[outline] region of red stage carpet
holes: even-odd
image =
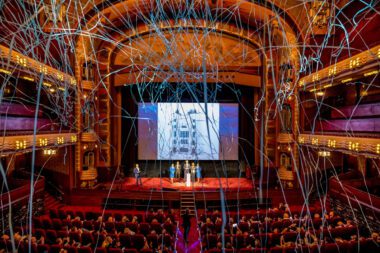
[[[225,190],[253,190],[253,182],[245,178],[205,178],[199,183],[195,183],[190,187],[186,187],[182,179],[180,182],[175,181],[172,185],[168,178],[142,178],[142,186],[136,187],[136,181],[134,177],[130,177],[126,178],[122,186],[122,190],[136,190],[147,189],[145,190],[153,189],[160,190],[164,189],[171,190],[169,189],[184,191],[190,191],[195,190],[199,191],[206,190],[217,190],[221,188],[221,187]]]

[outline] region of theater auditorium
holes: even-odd
[[[0,252],[66,253],[380,253],[380,2],[372,0],[286,0],[2,0],[0,4],[0,187]]]

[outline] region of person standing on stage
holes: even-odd
[[[184,178],[186,183],[186,179],[187,175],[188,174],[190,173],[190,165],[188,161],[189,160],[186,160],[184,166]]]
[[[175,165],[174,167],[174,163],[172,163],[170,168],[169,169],[169,177],[172,185],[174,182],[174,178],[176,170]]]
[[[179,161],[177,161],[175,169],[175,176],[178,180],[179,181],[181,177],[181,166]]]
[[[201,168],[199,164],[200,163],[197,163],[196,168],[195,167],[197,182],[199,183],[202,177],[201,174]]]
[[[194,161],[191,165],[191,182],[194,183],[195,183],[195,179],[196,169]]]
[[[184,230],[183,236],[186,246],[188,242],[187,238],[190,230],[191,225],[191,221],[190,210],[187,208],[182,216],[182,225],[184,229]]]
[[[142,182],[141,178],[140,173],[141,172],[138,164],[137,163],[133,171],[134,173],[134,175],[136,180],[136,184],[138,187],[138,185],[142,186]]]

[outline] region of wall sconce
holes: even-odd
[[[5,74],[9,75],[13,72],[0,68],[0,72]]]
[[[76,135],[72,135],[70,138],[72,143],[77,142],[77,136]]]
[[[315,93],[316,95],[317,96],[321,97],[325,95],[325,92],[321,91],[319,91]]]
[[[312,145],[318,145],[319,141],[317,138],[312,138]]]
[[[44,149],[43,152],[44,155],[55,155],[57,151],[54,149]]]
[[[24,149],[28,146],[27,145],[26,140],[16,140],[16,148],[17,150]]]
[[[345,83],[349,82],[353,80],[352,78],[348,78],[343,80],[342,79],[341,83]]]
[[[323,157],[330,157],[331,155],[330,151],[318,151],[318,156]]]
[[[377,144],[376,147],[376,153],[379,154],[380,154],[380,144]]]
[[[336,140],[328,140],[327,146],[330,147],[335,148],[336,146]]]
[[[47,75],[48,71],[46,66],[40,65],[39,68],[39,72],[43,74]]]
[[[18,55],[17,54],[16,59],[17,64],[19,64],[21,66],[26,67],[27,65],[27,59],[22,57]]]
[[[57,137],[57,143],[58,145],[63,144],[64,144],[64,137]]]
[[[372,71],[365,73],[364,74],[365,77],[375,75],[379,73],[379,71],[377,70],[373,70],[375,71]]]
[[[349,67],[350,69],[355,68],[360,66],[360,57],[358,57],[355,59],[350,60],[349,65]]]
[[[359,151],[359,144],[358,142],[354,143],[350,141],[348,144],[348,149],[351,150],[355,151]]]
[[[334,67],[329,69],[328,71],[328,75],[329,77],[336,74],[336,66],[334,66]]]
[[[46,138],[40,138],[39,141],[39,146],[47,146],[48,144],[48,139]]]

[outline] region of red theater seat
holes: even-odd
[[[138,250],[140,250],[144,245],[144,235],[140,234],[135,234],[132,238],[133,243],[133,247],[137,249]]]
[[[42,238],[41,237],[42,235],[45,239],[46,238],[46,234],[44,229],[36,229],[31,233],[38,239]]]
[[[115,221],[120,222],[121,222],[123,215],[120,213],[114,213],[114,215]]]
[[[90,231],[93,230],[93,225],[92,221],[85,220],[83,223],[82,227],[83,225],[83,229],[84,228]]]
[[[144,249],[140,250],[140,253],[153,253],[153,250],[151,249]]]
[[[169,223],[165,222],[167,223],[164,223],[163,227],[169,234],[173,234],[176,230],[176,225]]]
[[[118,233],[124,233],[125,227],[125,223],[123,222],[116,222],[115,224],[115,228]]]
[[[148,233],[149,235],[150,229],[150,224],[148,223],[142,222],[144,223],[140,223],[140,228],[139,226],[140,233],[146,236]]]
[[[70,239],[75,241],[76,242],[81,242],[81,237],[79,233],[80,232],[69,232],[69,235]]]
[[[93,222],[93,227],[95,231],[98,231],[104,228],[104,223],[102,222],[97,221]]]
[[[154,222],[150,224],[150,229],[156,231],[156,233],[161,234],[162,232],[162,228],[161,223],[155,222]]]
[[[124,253],[137,253],[139,252],[135,249],[131,248],[127,249],[124,249]]]
[[[99,234],[98,232],[95,232],[93,235],[94,242],[96,247],[100,247],[105,239],[107,237],[103,234]]]
[[[85,217],[85,220],[89,220],[89,221],[94,219],[94,216],[92,211],[88,211],[84,213]]]
[[[269,251],[265,248],[256,248],[251,252],[256,253],[265,253]]]
[[[44,253],[49,252],[49,247],[50,249],[49,245],[37,245],[37,252],[40,253]]]
[[[94,240],[93,235],[89,232],[83,232],[81,236],[81,244],[85,246],[92,246],[94,244]]]
[[[52,228],[56,230],[61,230],[63,225],[61,220],[57,218],[53,218],[55,219],[52,219]]]
[[[59,209],[58,212],[58,218],[62,219],[66,219],[67,215],[65,210],[61,209]]]
[[[91,248],[92,247],[87,247],[86,246],[78,248],[78,253],[92,253],[93,252]]]
[[[75,217],[75,212],[72,210],[66,210],[66,215],[70,215],[72,219]]]
[[[282,221],[282,227],[283,229],[289,227],[292,223],[293,222],[289,219],[286,219]]]
[[[206,252],[208,253],[219,253],[223,252],[219,249],[211,249]]]
[[[54,230],[46,230],[46,239],[47,243],[51,244],[55,244],[56,243],[57,235],[56,231]]]
[[[81,211],[76,211],[75,214],[76,217],[80,217],[81,220],[84,220],[85,218],[85,216],[83,212]]]
[[[78,220],[73,220],[71,223],[71,225],[78,228],[82,228],[83,224],[82,225],[82,221]]]
[[[249,230],[249,224],[246,222],[240,222],[239,225],[239,229],[243,232],[248,232]]]
[[[238,235],[234,236],[233,240],[233,244],[236,249],[244,248],[246,246],[245,244],[245,240],[243,235]]]
[[[108,251],[108,253],[123,253],[123,251],[121,249],[117,248],[109,248]]]
[[[54,219],[55,218],[59,218],[58,210],[56,209],[51,209],[50,208],[49,213],[50,218]]]
[[[113,233],[115,230],[115,223],[113,222],[105,222],[105,230],[109,233]]]
[[[283,247],[273,247],[270,249],[270,253],[283,253]]]
[[[32,220],[34,229],[35,228],[42,228],[42,226],[43,228],[42,223],[39,217],[33,217]]]
[[[59,230],[61,231],[57,231],[57,237],[63,238],[68,237],[68,232],[64,230]]]
[[[67,253],[78,253],[77,248],[78,247],[66,246],[63,248],[65,249],[69,252]]]
[[[249,248],[243,248],[239,250],[239,253],[252,253],[253,251],[253,249]]]
[[[146,237],[149,245],[151,245],[152,248],[158,248],[158,236],[156,235],[150,235],[152,234],[149,235]]]
[[[217,239],[218,241],[217,235],[212,234],[208,234],[204,236],[202,242],[203,240],[203,244],[205,248],[210,249],[215,248],[217,244]]]
[[[94,253],[107,253],[107,249],[105,248],[99,247],[95,249]]]
[[[129,248],[131,248],[132,244],[131,236],[127,234],[120,234],[119,236],[119,240],[122,247]]]
[[[50,246],[49,253],[60,253],[62,248],[63,248],[62,246],[57,244],[54,244]]]

